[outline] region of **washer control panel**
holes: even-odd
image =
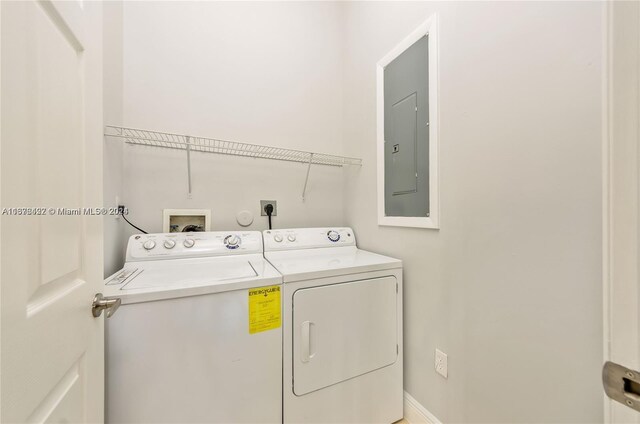
[[[351,228],[337,228],[313,228],[266,230],[263,233],[265,251],[287,250],[344,246],[356,246],[355,236]]]
[[[243,232],[199,232],[143,234],[135,235],[130,237],[127,248],[126,261],[136,261],[211,256],[215,256],[256,253],[263,253],[262,233],[255,231],[245,231]]]

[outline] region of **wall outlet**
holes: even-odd
[[[444,378],[448,378],[448,362],[447,355],[438,349],[435,349],[435,368],[436,372],[443,376]]]
[[[261,200],[260,202],[260,206],[261,216],[267,216],[267,215],[264,208],[267,204],[271,204],[273,205],[273,209],[272,216],[277,216],[277,201],[273,200]]]

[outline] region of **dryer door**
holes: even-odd
[[[385,277],[297,290],[293,296],[293,390],[296,395],[300,396],[383,367],[393,364],[397,360],[398,350],[397,282],[394,276]]]

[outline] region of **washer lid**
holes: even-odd
[[[290,282],[373,271],[399,268],[403,265],[401,260],[365,251],[353,246],[344,247],[309,249],[283,251],[265,252],[265,257],[283,276],[285,283]]]
[[[259,275],[248,260],[243,261],[228,261],[224,264],[222,260],[215,264],[208,262],[195,262],[185,266],[178,266],[170,261],[162,261],[151,267],[147,267],[141,272],[134,276],[119,289],[123,291],[150,288],[165,288],[192,287],[236,279],[245,279]]]
[[[240,255],[235,257],[197,258],[133,262],[126,263],[124,269],[105,280],[104,293],[107,296],[121,297],[123,304],[214,293],[280,284],[282,279],[275,269],[260,255]]]

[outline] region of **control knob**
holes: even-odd
[[[333,230],[331,230],[327,232],[328,239],[333,242],[335,242],[339,241],[340,237],[340,235],[337,231]]]
[[[294,234],[289,234],[287,237],[287,239],[291,242],[295,242],[296,240],[296,235]]]
[[[275,240],[278,244],[279,243],[283,241],[283,238],[281,234],[277,234],[275,235],[274,236],[274,242]]]
[[[190,248],[194,246],[195,242],[193,239],[189,238],[185,238],[183,244],[186,248]]]
[[[156,242],[152,240],[147,240],[147,241],[143,243],[143,247],[148,251],[153,249],[156,245]]]
[[[224,242],[227,248],[230,249],[234,249],[238,248],[241,242],[241,238],[236,235],[229,235],[225,237]]]
[[[170,239],[168,239],[164,241],[164,247],[167,249],[172,249],[175,245],[176,244],[174,240]]]

